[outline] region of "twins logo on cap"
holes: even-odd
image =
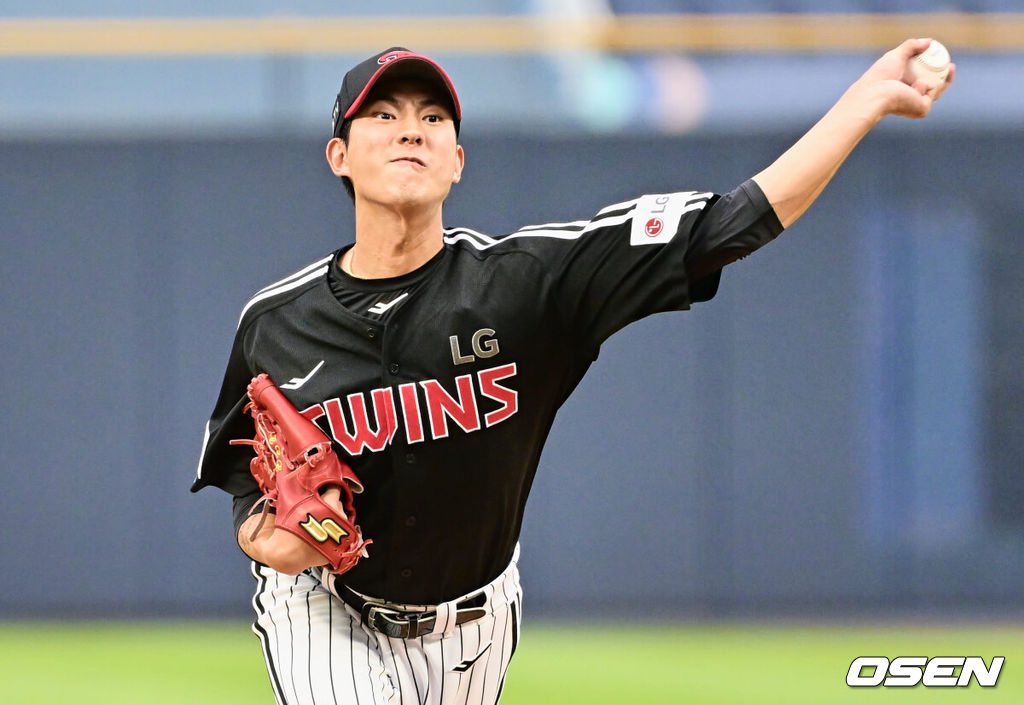
[[[391,65],[409,60],[408,69],[401,75],[427,81],[439,87],[451,99],[452,117],[457,136],[461,120],[461,108],[457,94],[450,78],[443,68],[434,60],[401,47],[390,47],[378,56],[370,57],[354,67],[345,75],[335,103],[335,113],[332,117],[332,126],[336,137],[346,120],[354,116],[376,82],[384,73],[392,70]]]

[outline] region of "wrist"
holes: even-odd
[[[862,80],[853,84],[843,97],[852,118],[865,124],[869,130],[876,125],[886,115],[893,111],[893,101],[889,91],[885,90],[884,82],[876,81],[866,82]]]
[[[263,540],[259,551],[263,557],[261,561],[276,571],[284,574],[295,575],[313,566],[322,565],[325,561],[319,552],[304,540],[284,529],[276,529]]]

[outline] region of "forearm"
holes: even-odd
[[[771,165],[753,178],[767,197],[783,226],[788,226],[797,220],[814,201],[858,143],[886,115],[892,114],[913,118],[922,118],[928,115],[934,101],[938,100],[953,80],[955,65],[950,63],[945,79],[931,81],[907,74],[908,61],[929,47],[930,39],[909,39],[882,56],[843,95],[818,123]]]
[[[269,565],[272,559],[269,555],[269,541],[274,531],[274,515],[269,515],[264,518],[258,513],[247,518],[237,530],[237,542],[242,551],[258,562]]]
[[[768,167],[753,177],[770,202],[783,226],[787,227],[797,220],[815,200],[862,138],[875,126],[885,113],[883,95],[860,82],[852,85],[829,111],[802,137]]]
[[[251,558],[281,573],[295,575],[311,567],[324,564],[324,557],[309,544],[288,531],[276,528],[273,514],[267,516],[261,527],[259,523],[261,518],[258,514],[250,517],[240,527],[237,537],[240,548]]]
[[[237,541],[239,546],[250,558],[266,565],[279,572],[294,575],[300,573],[308,568],[325,564],[325,557],[309,543],[288,530],[277,528],[275,524],[276,515],[272,513],[265,514],[261,512],[247,516],[237,528]],[[341,514],[346,515],[339,488],[330,484],[323,493],[323,499]],[[237,510],[245,509],[247,515],[253,504],[246,498],[238,498]]]
[[[263,495],[261,490],[257,489],[245,495],[235,497],[233,508],[236,536],[239,547],[251,558],[261,563],[269,565],[275,560],[273,556],[269,555],[272,546],[270,542],[274,529],[275,515],[269,512],[265,514],[261,511],[256,510],[258,502]]]

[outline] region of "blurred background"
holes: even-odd
[[[726,270],[719,296],[687,313],[658,315],[617,333],[555,423],[526,513],[521,564],[529,617],[692,618],[1018,615],[1024,603],[1024,310],[1022,165],[1024,158],[1024,14],[1013,0],[829,0],[494,0],[368,3],[280,2],[164,2],[4,0],[0,22],[0,295],[3,303],[2,422],[7,454],[0,526],[0,618],[248,616],[253,581],[232,537],[229,497],[218,491],[188,492],[241,307],[252,292],[353,238],[351,205],[323,159],[334,95],[351,64],[392,45],[429,53],[447,67],[462,95],[467,171],[446,205],[446,223],[500,234],[529,223],[585,217],[604,205],[653,191],[732,188],[768,164],[807,129],[882,52],[909,36],[935,36],[948,45],[958,66],[956,83],[923,123],[889,117],[860,145],[809,214],[771,246]]]

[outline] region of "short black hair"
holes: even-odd
[[[338,137],[343,141],[347,150],[351,125],[351,120],[346,120],[342,122],[339,130]],[[354,187],[350,178],[341,175],[341,180],[344,187],[350,198],[355,202]]]

